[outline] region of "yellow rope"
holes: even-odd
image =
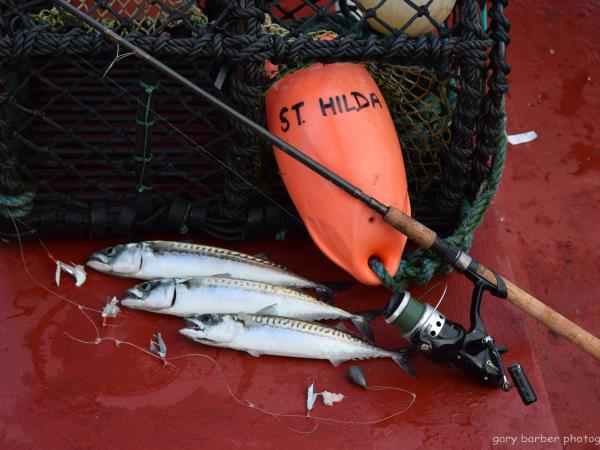
[[[133,18],[131,29],[122,30],[122,35],[132,31],[139,31],[147,35],[154,33],[169,20],[170,15],[157,6],[151,4],[145,0],[111,0],[108,5],[121,17],[141,17],[141,19]],[[65,26],[64,15],[57,8],[53,7],[29,15],[36,23],[52,31],[57,31]],[[119,19],[114,17],[108,10],[98,8],[93,10],[91,15],[105,26],[112,29],[120,23]],[[192,5],[186,12],[186,17],[198,27],[206,25],[208,21],[203,11],[197,5]],[[80,2],[78,8],[90,13],[86,0],[75,0]],[[169,27],[179,25],[183,20],[179,19],[169,23]],[[87,31],[94,31],[90,26],[83,25]],[[174,9],[181,2],[172,1]],[[140,8],[144,8],[144,12],[140,12]]]
[[[265,19],[261,27],[262,34],[268,34],[280,36],[285,36],[289,34],[289,30],[286,28],[278,24],[273,22],[270,15],[266,14]],[[335,38],[339,35],[333,31],[325,30],[319,30],[306,33],[316,40],[331,39]],[[289,41],[293,41],[296,39],[290,35]]]

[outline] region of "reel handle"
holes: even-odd
[[[421,248],[430,249],[438,254],[448,263],[461,272],[465,272],[470,266],[476,267],[475,272],[493,286],[499,287],[497,281],[496,274],[453,245],[438,237],[434,231],[395,208],[390,207],[384,217],[384,221],[405,235]],[[506,300],[517,307],[598,360],[600,360],[600,340],[593,335],[503,277],[498,275],[499,279],[505,283],[507,293]]]
[[[537,397],[525,373],[520,364],[517,363],[509,367],[509,372],[514,385],[516,388],[524,404],[527,406],[537,401]]]

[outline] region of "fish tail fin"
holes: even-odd
[[[354,313],[354,314],[350,319],[356,328],[373,343],[374,337],[371,326],[369,322],[383,314],[383,309],[375,309],[366,311]]]
[[[315,286],[315,290],[319,298],[323,301],[329,304],[333,304],[333,299],[334,295],[338,293],[349,289],[356,284],[354,281],[341,281],[339,282],[332,282],[322,283]]]
[[[390,356],[394,362],[413,378],[417,378],[417,373],[409,362],[409,358],[416,352],[416,349],[413,345],[408,347],[404,347],[392,353]]]

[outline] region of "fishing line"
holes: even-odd
[[[119,51],[117,48],[117,56],[109,66],[101,78],[109,81],[129,97],[152,113],[159,119],[183,137],[190,144],[201,151],[210,158],[235,176],[241,181],[279,209],[299,224],[304,226],[303,222],[286,208],[274,199],[269,196],[246,179],[233,168],[228,165],[210,152],[195,140],[154,110],[148,106],[142,101],[109,76],[107,74],[120,57],[124,58],[133,54],[129,53],[119,56]],[[102,73],[98,69],[78,54],[71,54],[84,63],[94,71],[98,75]],[[25,15],[18,10],[12,9],[14,13],[34,26],[37,26],[33,19]],[[0,1],[8,10],[10,7],[4,0]],[[67,41],[60,47],[57,50],[64,48],[71,41]],[[104,41],[110,42],[103,36]]]
[[[164,362],[165,365],[177,368],[177,366],[154,354],[148,350],[141,347],[131,342],[117,339],[112,337],[101,337],[99,328],[90,315],[85,311],[87,310],[102,314],[101,310],[95,309],[76,302],[68,298],[49,288],[41,282],[34,278],[29,269],[25,257],[19,230],[16,222],[10,211],[5,211],[15,227],[16,235],[18,241],[21,258],[25,271],[29,278],[37,285],[49,293],[59,298],[76,307],[92,325],[96,334],[95,341],[88,341],[73,336],[68,332],[63,332],[67,337],[73,340],[84,344],[97,345],[104,341],[113,341],[118,348],[122,344],[133,347],[147,354]],[[121,323],[107,326],[117,327],[123,325],[127,320],[127,316]],[[38,238],[38,239],[44,249],[50,254],[45,244]]]
[[[101,310],[89,307],[70,299],[51,289],[41,282],[36,279],[31,273],[27,264],[19,231],[16,221],[9,210],[3,209],[3,213],[11,220],[16,232],[21,258],[25,272],[30,279],[38,286],[47,292],[57,297],[78,308],[88,317],[84,310],[94,311],[101,314]],[[40,239],[38,238],[43,247],[51,258],[54,260],[51,255],[46,246],[42,243]]]
[[[184,354],[168,358],[163,358],[132,342],[111,337],[102,337],[98,326],[86,310],[93,311],[101,315],[100,310],[88,307],[70,299],[49,288],[32,275],[27,264],[18,225],[9,210],[5,212],[11,220],[15,230],[21,258],[25,272],[34,283],[49,293],[77,308],[92,326],[96,335],[93,340],[86,340],[73,336],[68,331],[62,332],[66,337],[76,342],[86,345],[98,345],[104,342],[113,342],[117,348],[125,345],[136,349],[145,354],[161,361],[163,365],[175,370],[182,370],[170,361],[194,356],[208,359],[217,369],[228,392],[235,402],[241,406],[255,410],[272,417],[293,432],[300,434],[311,434],[317,430],[320,421],[351,425],[373,425],[393,418],[405,412],[412,407],[416,399],[416,394],[401,388],[373,386],[367,388],[374,391],[381,390],[391,390],[400,391],[411,395],[411,401],[406,408],[379,419],[368,421],[352,421],[312,415],[308,416],[300,414],[289,414],[274,412],[256,405],[249,401],[243,401],[233,392],[222,368],[216,360],[208,355],[199,353]],[[310,419],[316,422],[310,430],[300,430],[283,423],[282,418],[289,418]],[[38,237],[39,241],[49,256],[50,254],[48,248]],[[121,324],[113,326],[121,326],[127,319],[127,317]]]
[[[442,302],[445,298],[447,292],[448,286],[447,280],[443,283],[445,284],[444,290],[441,295],[438,301],[438,302],[434,308],[434,312],[437,311]],[[436,283],[432,286],[426,291],[417,298],[417,300],[421,300],[434,289],[440,285],[441,281]]]
[[[101,337],[99,327],[85,310],[102,314],[101,310],[89,307],[72,300],[51,289],[33,277],[27,265],[19,229],[15,220],[10,211],[6,210],[6,214],[11,220],[14,226],[24,269],[30,280],[47,292],[75,307],[81,312],[94,329],[96,336],[93,341],[77,338],[66,331],[62,333],[68,338],[85,345],[98,345],[104,342],[113,342],[118,349],[122,344],[136,349],[149,356],[162,361],[164,365],[176,370],[181,370],[170,361],[182,358],[194,356],[208,359],[216,366],[231,397],[241,406],[262,412],[274,418],[287,428],[299,434],[310,434],[316,431],[320,421],[343,424],[358,425],[373,425],[393,418],[409,410],[416,400],[416,394],[398,387],[371,386],[366,388],[374,391],[389,390],[399,391],[411,395],[411,400],[408,406],[401,410],[379,419],[367,421],[353,421],[310,415],[277,413],[260,407],[249,401],[243,401],[233,392],[221,367],[217,361],[208,355],[198,353],[186,354],[168,358],[163,358],[140,346],[131,342],[111,337]],[[179,134],[185,140],[235,176],[245,184],[294,220],[303,226],[302,221],[283,206],[254,185],[235,170],[210,152],[195,140],[154,110],[148,108],[155,116]],[[100,77],[109,81],[137,103],[147,107],[143,102],[108,75],[110,71],[116,63],[134,54],[132,53],[120,55],[120,47],[117,42],[116,56]],[[307,431],[299,430],[289,426],[283,422],[281,418],[290,418],[309,419],[315,421],[314,427]],[[96,74],[100,74],[99,70],[86,60],[77,54],[72,54],[93,70]],[[39,242],[53,263],[57,261],[40,238],[36,236]],[[13,10],[17,15],[35,25],[31,19],[14,8]],[[108,326],[121,326],[127,319],[120,324]],[[10,7],[5,2],[0,0],[3,5]],[[67,41],[58,51],[69,43]]]
[[[283,425],[287,428],[299,434],[309,434],[316,431],[319,422],[315,423],[314,428],[308,431],[303,431],[289,426],[282,422],[279,418],[282,414],[277,413],[266,410],[257,406],[253,403],[249,401],[243,401],[234,393],[229,384],[223,370],[220,365],[215,359],[208,355],[200,353],[190,353],[167,358],[168,361],[195,356],[196,357],[201,357],[209,360],[217,369],[228,392],[233,400],[242,407],[253,409],[271,416],[278,420]],[[306,416],[298,415],[298,417],[307,418],[312,418]]]
[[[30,280],[47,292],[77,308],[92,326],[97,338],[93,341],[87,341],[74,337],[67,332],[63,332],[69,338],[82,343],[89,344],[98,344],[105,340],[113,340],[118,347],[122,343],[136,348],[154,357],[158,357],[149,351],[130,342],[120,340],[110,337],[101,337],[99,328],[91,316],[86,311],[92,311],[101,314],[101,310],[86,306],[68,298],[48,287],[32,275],[27,264],[22,243],[21,236],[17,223],[9,210],[2,210],[11,220],[15,230],[20,252],[21,259],[25,272]],[[38,236],[38,240],[49,256],[52,256],[47,247]],[[118,327],[124,324],[128,318],[126,317],[120,324],[108,324],[109,327]],[[20,219],[19,222],[23,223]]]
[[[109,72],[116,63],[130,56],[133,56],[134,54],[133,52],[125,53],[127,54],[120,55],[120,46],[118,42],[117,44],[116,55],[105,71],[101,78],[104,79],[106,78]]]
[[[448,283],[446,281],[445,284],[444,290],[438,302],[434,308],[434,312],[438,310],[439,307],[445,298],[447,291],[448,287]]]
[[[187,142],[201,151],[211,159],[226,169],[246,185],[270,202],[295,221],[304,227],[303,222],[286,208],[261,190],[246,179],[238,172],[205,148],[194,139],[153,109],[144,103],[115,80],[106,75],[106,80],[108,80],[129,97],[139,104],[145,107],[148,111],[153,113],[156,117],[182,136]],[[99,73],[98,69],[77,54],[76,56],[89,67]]]
[[[162,361],[164,366],[167,366],[177,370],[180,370],[176,365],[157,355],[148,350],[133,343],[132,342],[111,337],[101,337],[98,335],[94,341],[88,341],[72,336],[67,332],[62,333],[69,338],[77,342],[88,345],[98,345],[105,341],[111,341],[115,343],[115,346],[119,348],[121,344],[129,346],[134,348],[152,357]]]
[[[281,413],[275,412],[262,408],[247,400],[243,401],[233,392],[221,367],[215,359],[205,354],[197,353],[191,353],[168,358],[169,361],[186,357],[197,356],[207,359],[213,363],[217,368],[225,386],[233,399],[237,403],[241,406],[256,410],[271,416],[276,419],[287,428],[299,434],[310,434],[316,431],[318,427],[319,421],[323,421],[342,424],[355,425],[373,425],[393,418],[404,413],[411,408],[416,400],[416,393],[397,387],[375,386],[367,386],[367,389],[375,391],[391,390],[405,393],[411,396],[411,400],[408,406],[397,412],[375,420],[363,421],[355,421],[310,415]],[[289,426],[282,422],[280,418],[288,418],[311,419],[316,421],[315,425],[310,431],[303,431]]]

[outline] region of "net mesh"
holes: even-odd
[[[160,231],[205,233],[236,242],[264,233],[282,235],[296,223],[294,210],[278,177],[270,146],[250,131],[136,59],[122,54],[114,45],[46,0],[0,0],[0,207],[43,233],[98,235]],[[264,93],[274,81],[265,75],[265,61],[278,66],[280,74],[315,63],[364,62],[380,87],[391,110],[403,150],[412,204],[416,218],[443,234],[465,236],[464,247],[478,222],[467,217],[484,208],[476,200],[492,175],[492,165],[502,151],[503,95],[508,89],[505,52],[509,27],[503,12],[507,0],[459,0],[450,13],[440,7],[454,3],[443,0],[202,0],[69,0],[73,4],[264,126]],[[399,13],[390,14],[389,7],[404,7],[404,21],[398,22]],[[0,227],[9,239],[10,224],[1,222]]]
[[[405,161],[412,205],[423,212],[431,202],[425,195],[432,192],[432,186],[438,186],[442,173],[441,153],[450,146],[451,136],[452,113],[455,105],[456,97],[448,80],[440,80],[433,70],[415,66],[400,66],[368,64],[369,71],[377,81],[390,108],[402,147]]]

